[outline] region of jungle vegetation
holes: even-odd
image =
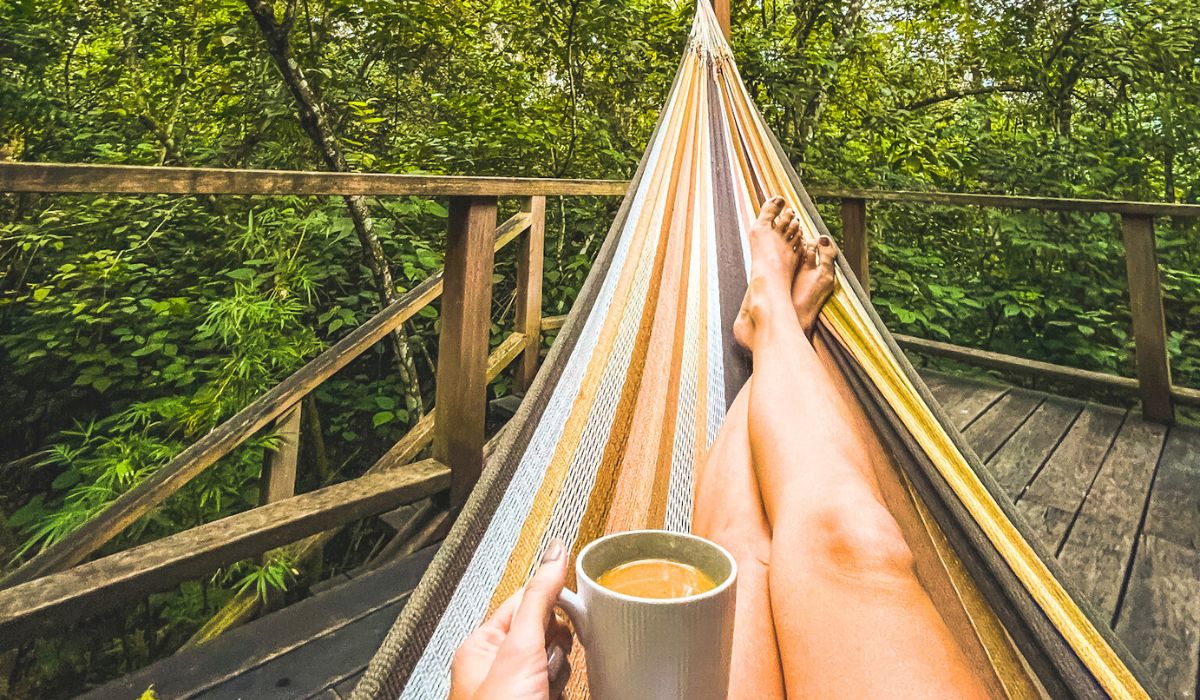
[[[113,0],[0,0],[0,160],[606,178],[631,176],[670,86],[692,13],[690,0]],[[11,569],[86,520],[197,438],[442,265],[446,202],[413,198],[0,196],[0,568]],[[1193,0],[740,0],[734,2],[734,45],[743,77],[806,182],[826,185],[1196,202],[1200,190],[1200,2]],[[872,204],[874,301],[892,330],[1089,369],[1133,375],[1122,249],[1115,216]],[[63,697],[172,653],[233,593],[245,587],[298,595],[312,582],[360,563],[383,533],[364,524],[333,541],[321,562],[244,563],[0,659],[0,695]],[[306,405],[299,489],[358,475],[431,405],[437,311],[430,309],[323,386]],[[254,506],[268,434],[211,468],[104,550],[113,551]],[[1200,230],[1186,221],[1160,220],[1157,229],[1175,381],[1200,386]],[[588,269],[618,202],[569,197],[548,202],[546,314],[565,313]],[[495,333],[511,325],[512,258],[501,256],[496,272]]]

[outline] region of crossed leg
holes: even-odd
[[[709,452],[696,490],[693,526],[694,533],[721,544],[733,555],[738,565],[734,635],[729,694],[731,698],[784,698],[784,687],[768,585],[768,566],[771,544],[771,535],[752,465],[748,426],[749,386],[748,382],[736,397]]]
[[[752,271],[747,300],[735,331],[754,355],[754,375],[738,397],[706,463],[696,500],[696,531],[729,547],[750,576],[739,582],[730,696],[755,697],[779,690],[777,670],[790,697],[986,697],[982,687],[915,574],[910,551],[893,517],[882,503],[874,476],[866,426],[821,362],[801,323],[815,314],[829,292],[804,295],[813,285],[829,283],[835,250],[828,238],[815,248],[803,249],[792,243],[797,229],[779,198],[768,202],[751,232]],[[777,667],[760,660],[764,658],[780,659]]]

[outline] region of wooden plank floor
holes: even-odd
[[[230,632],[204,646],[183,651],[90,692],[84,698],[136,698],[151,685],[160,699],[204,698],[210,700],[319,698],[333,700],[348,694],[388,632],[437,548],[430,547],[402,560],[389,563]]]
[[[927,373],[926,382],[1042,543],[1055,554],[1068,577],[1149,671],[1166,698],[1196,699],[1200,659],[1200,430],[1184,426],[1166,427],[1141,420],[1139,413],[1016,388]]]
[[[1150,671],[1167,698],[1195,699],[1200,655],[1200,430],[1184,427],[1167,428],[1141,420],[1135,412],[1007,386],[927,373],[926,382],[1034,532],[1059,559],[1068,576]],[[203,648],[180,653],[93,692],[89,697],[136,697],[152,682],[161,698],[346,698],[433,554],[428,549],[403,562],[387,565],[234,631]]]

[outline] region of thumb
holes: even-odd
[[[554,538],[550,542],[542,558],[541,564],[527,584],[519,607],[513,618],[509,638],[528,643],[535,641],[540,647],[544,647],[546,626],[558,596],[564,585],[567,571],[567,551],[561,540]]]

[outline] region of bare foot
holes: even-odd
[[[791,289],[801,260],[802,242],[799,236],[800,225],[794,210],[784,207],[783,197],[773,197],[763,204],[758,218],[749,232],[751,256],[751,273],[748,287],[733,328],[736,341],[753,352],[753,338],[756,320],[761,320],[762,316],[784,307],[791,307]]]
[[[829,236],[821,235],[816,243],[804,244],[804,254],[791,286],[791,299],[801,326],[807,336],[811,339],[816,321],[821,309],[831,296],[836,286],[835,263],[839,250]]]

